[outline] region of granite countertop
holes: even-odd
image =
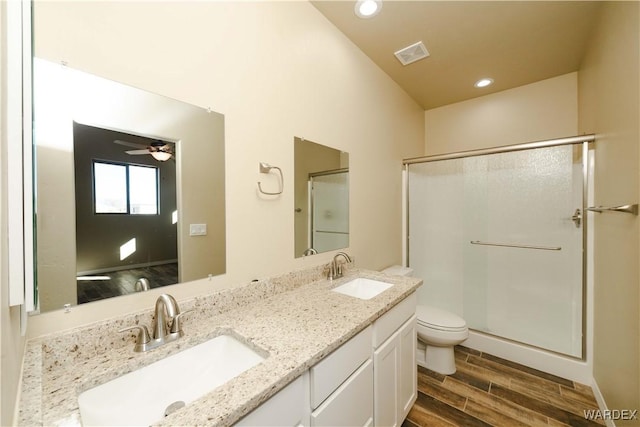
[[[238,297],[250,293],[252,284],[224,294],[225,303],[233,305],[231,310],[216,310],[203,299],[179,303],[182,310],[193,308],[193,313],[185,314],[183,326],[185,337],[146,353],[133,353],[133,337],[127,337],[126,343],[104,343],[95,350],[89,351],[78,345],[81,334],[95,334],[94,329],[36,339],[27,344],[19,420],[20,425],[81,425],[77,396],[84,391],[158,360],[222,334],[230,333],[266,356],[265,360],[161,421],[157,425],[191,425],[230,426],[265,401],[413,292],[423,283],[420,279],[387,275],[378,272],[353,269],[342,278],[331,281],[325,279],[312,281],[303,285],[289,284],[287,289],[278,291],[276,286],[257,287],[263,294],[246,298]],[[329,291],[356,277],[365,277],[392,283],[396,285],[369,300],[363,300]],[[132,318],[100,324],[104,333],[132,323]],[[135,323],[150,324],[144,315],[135,316]],[[286,279],[294,282],[299,275],[294,274]]]

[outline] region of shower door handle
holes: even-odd
[[[574,223],[576,227],[576,228],[580,228],[581,223],[582,219],[582,214],[580,209],[576,209],[571,219]]]

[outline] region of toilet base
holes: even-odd
[[[430,345],[426,345],[419,340],[416,351],[416,361],[418,365],[430,370],[437,372],[444,375],[450,375],[456,373],[454,350],[453,346],[445,347],[441,347]]]

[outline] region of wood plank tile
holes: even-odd
[[[468,372],[459,369],[454,373],[448,377],[454,378],[460,381],[468,384],[483,391],[488,392],[490,387],[491,382],[486,379],[480,377]]]
[[[464,412],[469,414],[494,426],[524,427],[529,427],[529,424],[510,417],[501,412],[476,402],[472,399],[468,399]]]
[[[529,367],[515,362],[485,353],[483,353],[481,357],[515,369],[540,378],[563,385],[567,387],[574,388],[574,384],[573,381]]]
[[[576,388],[572,389],[562,386],[560,388],[562,396],[569,398],[576,401],[582,402],[590,407],[597,408],[598,405],[592,390],[589,387],[588,390]]]
[[[459,427],[447,421],[429,411],[417,404],[413,406],[402,426],[407,427],[419,426],[420,427]],[[405,426],[406,422],[410,423]]]
[[[559,408],[547,402],[542,401],[529,396],[493,383],[490,392],[490,393],[508,400],[529,409],[564,423],[577,427],[599,426],[599,424],[586,419],[582,416],[577,415]]]
[[[554,427],[572,427],[567,424],[561,422],[550,418],[548,421],[548,425]]]
[[[598,409],[597,404],[588,404],[551,393],[540,392],[534,388],[528,387],[525,385],[515,385],[513,383],[510,389],[548,403],[556,407],[572,413],[581,417],[584,417],[584,410]]]
[[[487,407],[500,412],[512,418],[531,426],[535,426],[546,425],[547,421],[547,417],[516,404],[510,401],[477,389],[467,384],[461,382],[453,378],[447,378],[443,385],[447,388],[460,394],[466,396],[470,399]]]
[[[476,365],[464,362],[457,362],[456,364],[457,370],[469,375],[482,379],[488,382],[494,382],[502,385],[509,386],[511,382],[512,376],[508,374]]]
[[[428,395],[418,392],[417,402],[421,407],[434,414],[457,426],[474,427],[490,427],[490,424],[487,423],[436,399]]]
[[[469,354],[467,353],[455,350],[454,353],[456,364],[459,362],[466,362],[469,356]]]
[[[403,422],[401,426],[404,427],[420,427],[420,425],[415,423],[408,418],[410,417],[407,417]]]
[[[512,382],[516,381],[526,384],[530,387],[535,387],[543,391],[560,395],[560,384],[528,373],[511,366],[501,364],[500,362],[491,360],[486,358],[480,358],[476,356],[470,356],[467,363],[479,366],[505,374],[511,377]]]
[[[441,374],[431,370],[425,368],[421,366],[417,366],[419,376],[420,374],[428,376],[432,378],[438,382],[442,383],[446,377],[446,375]]]
[[[418,390],[422,393],[430,396],[457,409],[464,410],[467,399],[466,397],[444,387],[440,384],[436,384],[426,380],[424,376],[418,376]]]
[[[550,426],[555,427],[601,427],[600,423],[584,418],[584,410],[598,408],[591,387],[577,383],[490,355],[457,345],[455,352],[457,372],[449,377],[418,366],[418,398],[403,427],[421,427],[426,426],[447,427],[458,426],[467,427],[491,425],[498,427]]]
[[[458,351],[473,355],[479,356],[483,355],[481,351],[460,345],[458,345],[454,347],[454,351]]]

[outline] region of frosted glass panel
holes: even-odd
[[[420,292],[420,303],[439,306],[461,315],[473,329],[578,357],[582,355],[582,230],[570,219],[577,208],[582,209],[582,161],[579,149],[571,145],[409,165],[409,264],[425,282]],[[493,245],[533,246],[560,250],[547,250]]]
[[[312,247],[321,252],[348,247],[349,225],[349,214],[348,172],[341,172],[337,173],[313,177],[311,190],[312,198]]]

